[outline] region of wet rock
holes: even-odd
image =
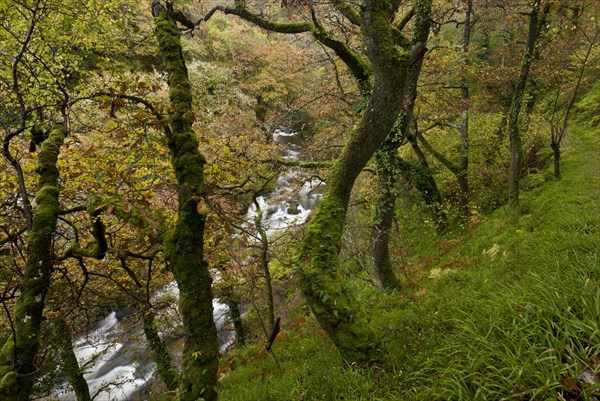
[[[301,212],[299,208],[300,205],[296,202],[292,203],[291,203],[287,209],[287,213],[291,215],[297,215]]]

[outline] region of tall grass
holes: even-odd
[[[408,263],[399,271],[415,278],[402,292],[381,293],[363,283],[355,286],[360,290],[359,299],[364,303],[383,339],[381,363],[368,368],[344,365],[334,348],[303,305],[285,322],[280,340],[274,345],[276,359],[263,353],[260,344],[232,352],[223,362],[221,399],[238,401],[303,400],[600,400],[600,266],[598,256],[600,245],[600,164],[598,160],[598,134],[592,130],[580,128],[573,132],[563,164],[564,172],[562,181],[548,181],[524,192],[520,212],[498,209],[474,229],[454,242],[451,250],[442,252],[435,245],[440,239],[412,241],[413,252],[404,259]]]

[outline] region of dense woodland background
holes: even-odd
[[[140,326],[158,370],[139,398],[153,400],[600,400],[600,265],[598,259],[600,216],[600,1],[526,0],[381,0],[313,2],[301,0],[212,2],[208,1],[0,0],[0,127],[3,141],[0,177],[0,400],[54,399],[57,386],[68,383],[78,400],[94,400],[72,346],[112,310],[136,310],[126,322]],[[275,189],[279,177],[292,172],[298,191],[306,180],[321,179],[322,202],[303,225],[271,231],[261,218],[274,210],[258,210],[251,219],[246,211]],[[213,316],[213,297],[228,305],[236,342],[220,356]],[[297,131],[299,158],[283,157],[283,146],[272,139],[276,130]],[[154,295],[175,281],[180,294],[176,315],[162,313],[174,300]]]

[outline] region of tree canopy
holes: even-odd
[[[3,156],[0,162],[0,400],[27,400],[38,397],[59,397],[56,388],[67,382],[81,401],[120,386],[118,379],[92,394],[85,379],[91,365],[78,354],[77,344],[110,311],[129,311],[120,322],[137,332],[157,367],[150,399],[189,400],[226,398],[231,389],[219,383],[247,351],[249,360],[273,360],[274,370],[254,374],[284,376],[287,356],[278,354],[278,341],[313,337],[302,334],[302,327],[316,327],[325,355],[328,347],[337,354],[336,366],[356,370],[358,377],[401,377],[399,372],[420,372],[418,344],[437,353],[434,341],[447,324],[453,334],[462,321],[415,320],[402,313],[406,298],[423,312],[436,313],[437,306],[428,304],[426,281],[447,276],[448,285],[439,289],[449,303],[458,302],[444,288],[453,288],[453,270],[475,270],[478,263],[513,257],[501,267],[525,275],[517,245],[500,252],[493,247],[481,249],[477,233],[488,217],[504,212],[508,223],[497,223],[496,236],[512,224],[527,224],[514,235],[561,226],[554,222],[524,223],[534,208],[551,210],[530,200],[550,184],[574,193],[561,177],[580,174],[572,163],[560,162],[579,143],[569,137],[598,132],[600,6],[594,1],[530,0],[521,3],[483,0],[237,1],[232,2],[55,0],[0,0],[0,125]],[[571,347],[581,364],[564,355],[569,371],[556,377],[556,393],[516,386],[500,396],[592,399],[598,386],[597,330],[587,333],[599,306],[593,303],[581,318],[583,331],[567,335],[565,341],[582,341]],[[223,302],[241,350],[232,351],[233,356],[220,356],[214,302]],[[296,380],[303,389],[293,399],[310,399],[312,379],[302,374]],[[177,285],[178,303],[170,305],[157,295],[170,285]],[[516,300],[514,314],[545,314]],[[486,387],[466,373],[455,382]],[[292,222],[278,227],[268,226],[273,216]],[[394,351],[390,337],[404,344],[405,351]],[[388,325],[382,320],[392,309],[398,314]],[[407,394],[405,377],[396,394]],[[464,288],[468,301],[478,289]],[[176,309],[180,321],[163,311]]]

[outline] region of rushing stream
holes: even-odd
[[[148,357],[149,353],[140,324],[133,325],[128,321],[133,311],[113,311],[101,321],[86,335],[74,342],[74,351],[85,372],[84,376],[88,383],[91,394],[95,401],[120,401],[143,400],[142,390],[146,388],[156,369],[156,364]],[[303,182],[298,169],[293,169],[278,178],[274,192],[257,198],[260,207],[263,212],[262,225],[268,234],[304,223],[311,211],[320,201],[322,196],[318,190],[325,183],[315,178]],[[215,298],[213,302],[213,317],[217,327],[220,350],[223,354],[233,342],[234,336],[228,317],[228,307]],[[283,158],[298,159],[301,150],[296,132],[279,129],[273,133],[273,141],[284,146]],[[164,308],[156,320],[168,320],[171,325],[181,325],[175,308]],[[154,301],[166,296],[176,300],[178,296],[178,289],[176,283],[171,283],[154,295]],[[55,390],[53,396],[62,401],[75,400],[75,395],[66,383]],[[248,220],[253,221],[257,213],[255,205],[251,205],[247,213]],[[168,333],[163,333],[167,341],[176,339]]]

